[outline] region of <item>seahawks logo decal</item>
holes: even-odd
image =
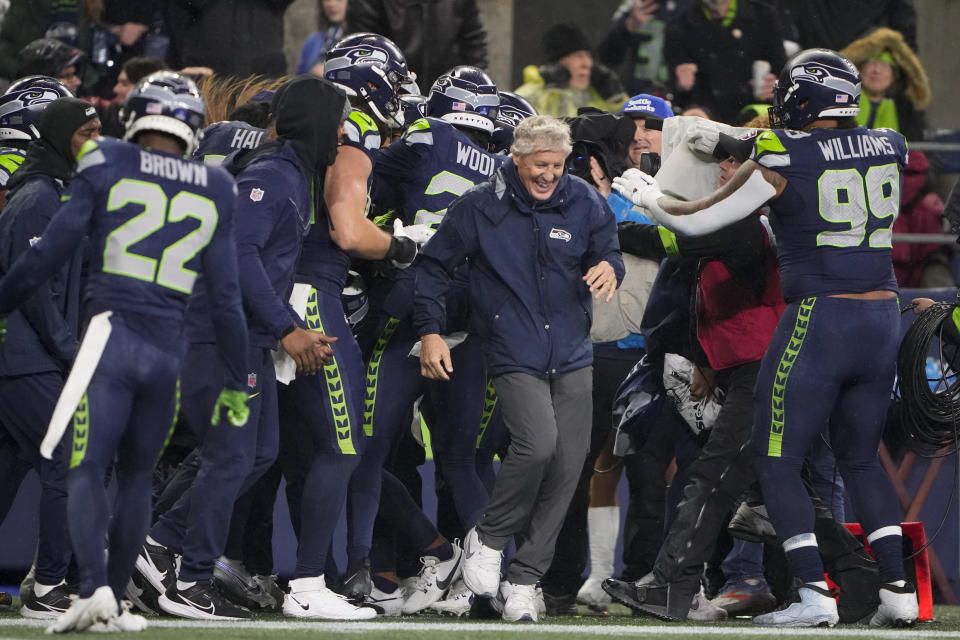
[[[854,83],[833,74],[851,75],[848,70],[834,67],[820,63],[808,63],[791,68],[791,81],[795,84],[801,80],[821,84],[833,90],[852,95],[860,92],[860,82]]]
[[[58,93],[52,90],[41,88],[33,88],[22,91],[16,100],[12,100],[1,107],[0,108],[0,119],[8,114],[33,105],[54,101],[60,97]]]
[[[377,63],[386,64],[388,60],[388,56],[386,52],[381,49],[372,47],[364,47],[350,50],[345,54],[352,64],[372,62]]]

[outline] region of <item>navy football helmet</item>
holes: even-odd
[[[128,95],[120,111],[120,120],[125,128],[124,140],[133,140],[139,132],[152,131],[166,133],[184,142],[187,155],[191,154],[199,142],[198,132],[203,128],[205,119],[205,108],[203,100],[194,82],[178,73],[170,71],[158,71],[142,79]]]
[[[38,126],[42,112],[50,102],[62,97],[73,97],[72,93],[65,84],[49,76],[30,76],[18,80],[9,87],[7,91],[0,99],[0,140],[7,142],[20,141],[28,142],[39,138]]]
[[[769,108],[770,123],[773,128],[801,129],[808,124],[820,118],[834,118],[858,115],[861,86],[861,78],[857,69],[850,60],[834,51],[826,49],[808,49],[800,52],[787,62],[774,85],[773,96],[774,106]]]
[[[500,99],[499,108],[494,130],[491,139],[491,151],[498,153],[507,151],[512,143],[514,129],[519,122],[528,117],[539,114],[533,105],[523,97],[511,92],[501,91],[499,95]]]
[[[360,33],[347,36],[338,42],[327,52],[324,67],[324,78],[342,87],[348,95],[359,98],[375,118],[389,128],[402,128],[404,124],[399,95],[402,85],[412,83],[415,78],[408,69],[404,55],[390,39],[374,33]]]
[[[427,101],[427,116],[438,118],[455,125],[488,133],[493,133],[499,109],[500,100],[496,86],[490,76],[478,68],[461,64],[438,77],[430,89]]]

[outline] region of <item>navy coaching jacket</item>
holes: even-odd
[[[593,265],[605,260],[614,268],[619,284],[624,274],[614,215],[601,195],[583,180],[564,174],[550,200],[535,201],[520,181],[515,164],[510,160],[487,181],[473,188],[451,204],[437,232],[422,251],[416,287],[414,321],[420,335],[444,332],[444,299],[454,269],[466,260],[470,266],[471,332],[484,338],[487,364],[490,373],[523,372],[543,378],[579,369],[592,363],[592,347],[589,334],[592,318],[591,294],[581,278]]]

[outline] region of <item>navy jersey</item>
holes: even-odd
[[[310,284],[316,288],[339,296],[346,282],[351,258],[331,239],[328,221],[329,213],[321,202],[320,210],[315,213],[311,221],[311,229],[303,243],[303,250],[297,270],[297,281]],[[373,155],[382,143],[375,121],[361,111],[354,109],[344,123],[345,136],[341,144],[362,150],[373,161]],[[365,208],[369,209],[369,197]]]
[[[815,129],[809,132],[777,130],[762,133],[756,138],[753,159],[787,179],[787,186],[779,197],[772,201],[770,220],[776,238],[784,298],[790,303],[812,296],[885,290],[898,291],[891,256],[893,223],[899,211],[901,187],[901,170],[906,164],[906,142],[899,133],[888,129]]]
[[[234,182],[230,175],[218,168],[110,138],[87,141],[78,157],[77,174],[64,198],[65,202],[38,241],[18,259],[0,283],[0,312],[8,313],[44,282],[87,236],[89,244],[89,274],[83,300],[89,316],[108,310],[137,319],[141,327],[151,326],[142,336],[165,349],[181,348],[184,310],[198,273],[201,269],[216,294],[211,306],[224,356],[228,384],[235,389],[245,389],[246,329],[241,307],[233,234]]]
[[[241,121],[224,121],[215,123],[205,128],[200,142],[192,157],[209,164],[219,165],[227,155],[235,151],[256,148],[262,140],[265,130],[253,126]]]
[[[6,189],[9,181],[13,174],[22,164],[25,159],[26,155],[24,151],[16,148],[6,147],[0,149],[0,189]]]
[[[416,121],[409,127],[402,138],[380,151],[374,169],[374,195],[376,203],[391,207],[399,207],[404,224],[424,224],[437,227],[450,203],[475,184],[486,181],[505,161],[506,156],[497,156],[482,149],[450,123],[435,118],[425,118]]]

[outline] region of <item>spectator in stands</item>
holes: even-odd
[[[18,78],[36,75],[43,75],[53,77],[63,83],[76,95],[81,85],[82,65],[87,57],[81,50],[54,39],[42,38],[33,41],[20,50],[17,56],[16,70],[13,77]]]
[[[667,22],[690,7],[691,0],[660,2],[656,0],[624,0],[614,14],[607,32],[597,49],[597,57],[601,63],[617,71],[625,88],[630,95],[641,93],[664,93],[667,88],[667,70],[663,57],[664,34]]]
[[[113,87],[114,99],[111,103],[99,107],[101,120],[103,124],[103,135],[119,138],[123,136],[123,128],[119,120],[119,110],[129,93],[141,79],[156,71],[163,70],[166,66],[163,61],[155,58],[135,57],[127,60],[123,65],[119,73],[117,81]]]
[[[414,3],[407,0],[353,0],[348,7],[347,21],[353,31],[378,33],[392,39],[404,53],[411,71],[416,72],[420,86],[429,87],[439,75],[456,65],[469,65],[485,69],[488,61],[487,52],[486,33],[480,20],[476,0],[434,0]]]
[[[83,49],[90,45],[89,27],[92,21],[87,2],[79,1],[71,3],[65,2],[59,3],[54,0],[11,0],[9,9],[0,28],[0,77],[12,80],[17,78],[18,53],[32,42],[45,37],[54,24],[73,25],[73,45]]]
[[[851,43],[841,51],[859,68],[862,78],[862,89],[860,101],[860,112],[857,117],[858,123],[869,128],[891,128],[900,132],[910,141],[923,139],[925,124],[924,109],[929,105],[931,98],[931,89],[925,69],[914,52],[905,42],[902,34],[887,28],[881,28],[864,37]]]
[[[629,99],[622,108],[622,112],[633,120],[636,126],[636,131],[628,149],[627,164],[629,168],[641,168],[642,154],[647,153],[659,154],[661,150],[663,119],[675,115],[669,104],[661,98],[647,94],[639,94]]]
[[[346,26],[346,20],[348,0],[319,0],[318,30],[308,37],[302,48],[297,68],[297,74],[311,73],[319,77],[323,77],[323,65],[327,52],[331,46],[349,32]]]
[[[817,0],[780,0],[781,14],[787,36],[798,44],[800,49],[822,47],[838,50],[877,27],[887,27],[903,34],[905,42],[912,50],[917,51],[917,18],[914,0]]]
[[[904,169],[900,211],[893,227],[893,233],[942,233],[944,203],[934,190],[929,179],[930,163],[925,154],[919,151],[909,151],[908,156],[908,166]],[[937,244],[893,242],[893,266],[900,288],[919,287],[954,287],[949,265],[948,249]]]
[[[167,21],[172,40],[174,66],[207,66],[220,74],[244,77],[253,74],[279,76],[285,74],[287,66],[283,50],[284,40],[284,13],[293,0],[246,0],[242,2],[231,0],[206,0],[202,2],[169,2],[167,8]]]
[[[606,111],[617,111],[626,97],[615,74],[610,69],[594,63],[591,44],[582,30],[575,23],[555,24],[545,32],[543,42],[546,64],[537,67],[532,65],[524,68],[524,84],[517,88],[516,93],[529,100],[540,114],[547,114],[559,117],[575,117],[579,108],[590,106]]]
[[[755,102],[754,93],[770,95],[776,77],[768,72],[760,89],[752,86],[752,66],[755,61],[766,61],[775,69],[781,69],[786,60],[780,23],[776,12],[769,6],[756,0],[700,0],[667,26],[665,41],[665,57],[676,92],[674,102],[683,107],[694,102],[707,108],[719,122],[735,121],[738,112],[744,105]]]

